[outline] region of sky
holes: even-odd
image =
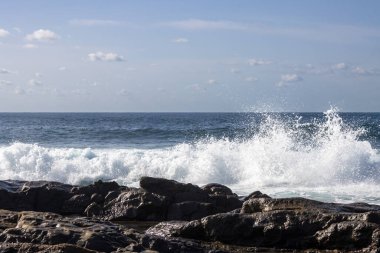
[[[39,0],[5,0],[0,2],[0,111],[5,112],[213,112],[258,111],[324,111],[332,105],[343,111],[380,112],[380,1],[374,0],[361,1],[343,0],[286,0],[282,1],[230,0],[169,0],[134,1],[120,0],[71,0],[61,1]]]

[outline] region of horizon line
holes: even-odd
[[[323,113],[326,111],[160,111],[156,112],[152,111],[103,111],[105,112],[99,111],[13,111],[15,112],[9,111],[0,111],[0,114],[12,114],[12,113],[16,114],[31,113],[29,114],[38,113],[58,113],[56,114],[63,113],[92,113],[96,114],[105,113],[131,113],[138,114],[136,113],[145,114],[151,114],[158,113],[156,114],[165,113],[167,114],[172,113],[184,113],[182,114],[191,113],[200,113],[198,114],[205,113]],[[338,113],[380,113],[380,111],[338,111]]]

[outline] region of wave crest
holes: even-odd
[[[358,140],[364,129],[353,129],[345,125],[334,108],[325,113],[324,121],[301,123],[302,119],[287,121],[268,114],[258,127],[255,134],[248,138],[232,139],[224,138],[218,139],[210,137],[191,143],[183,143],[169,148],[151,149],[97,149],[53,148],[43,147],[36,144],[16,143],[6,146],[0,147],[0,179],[53,180],[73,184],[82,184],[99,179],[114,180],[127,185],[136,185],[141,176],[145,175],[168,178],[198,184],[216,182],[228,185],[244,193],[257,189],[265,189],[306,187],[311,188],[341,186],[349,184],[380,185],[380,154],[368,141]]]

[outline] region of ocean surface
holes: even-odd
[[[258,189],[274,197],[299,196],[320,200],[335,202],[363,202],[380,204],[380,113],[338,113],[336,109],[331,109],[323,113],[0,113],[0,179],[37,180],[51,180],[74,184],[86,184],[98,179],[107,180],[115,180],[120,184],[136,186],[141,176],[145,175],[172,179],[201,185],[213,182],[225,184],[242,196]]]

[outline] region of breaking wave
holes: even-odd
[[[254,190],[261,190],[275,196],[305,196],[317,199],[337,201],[365,201],[373,203],[380,203],[380,194],[378,190],[380,185],[380,153],[368,141],[359,139],[366,129],[355,129],[344,124],[336,109],[330,109],[325,114],[323,120],[303,123],[301,118],[289,121],[268,114],[260,124],[246,131],[254,131],[253,135],[235,139],[210,137],[189,143],[178,144],[171,147],[151,149],[105,149],[55,148],[17,142],[0,147],[0,179],[41,180],[51,180],[74,184],[84,184],[98,179],[113,180],[126,185],[136,185],[143,175],[168,178],[201,185],[212,182],[224,183],[240,194],[246,194]]]

